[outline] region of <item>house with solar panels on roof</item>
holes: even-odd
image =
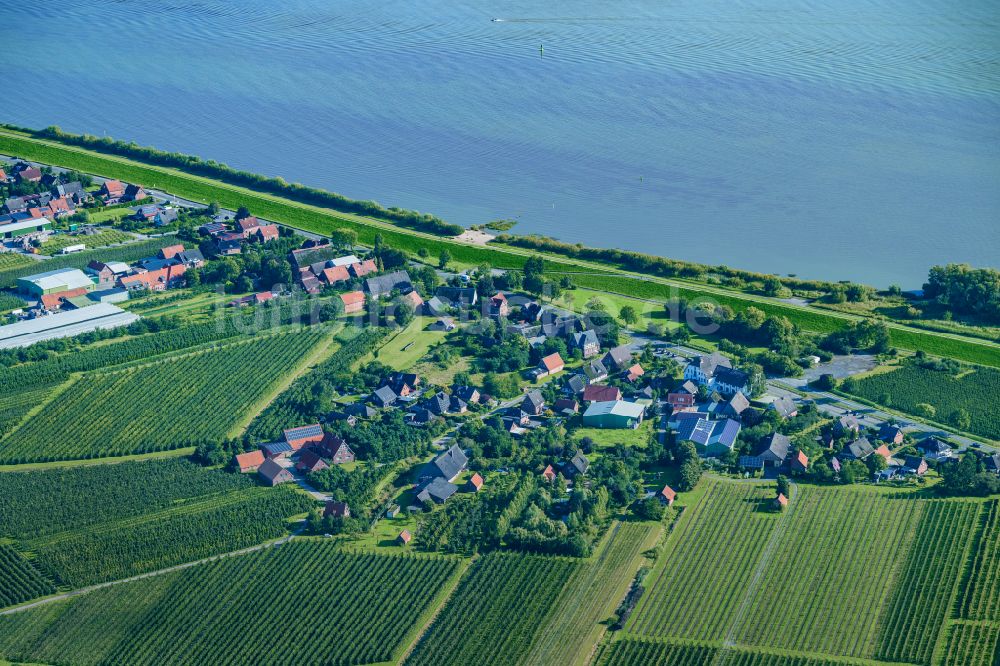
[[[741,426],[739,422],[729,419],[713,421],[702,418],[686,418],[678,422],[677,442],[690,441],[694,443],[699,454],[705,457],[717,457],[725,454],[734,449]]]

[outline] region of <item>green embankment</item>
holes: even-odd
[[[167,191],[174,195],[201,202],[216,201],[228,209],[246,205],[259,216],[306,231],[325,234],[338,227],[356,230],[360,243],[371,244],[379,233],[386,243],[409,252],[424,248],[433,256],[446,248],[455,262],[468,265],[488,263],[500,268],[521,268],[527,257],[542,254],[508,247],[482,247],[404,229],[371,218],[332,211],[167,168],[147,165],[133,160],[35,138],[23,133],[5,129],[0,131],[0,153],[116,178]],[[859,318],[710,287],[696,289],[676,281],[648,278],[591,262],[570,260],[544,254],[549,272],[577,273],[573,281],[582,286],[644,298],[661,299],[677,296],[693,299],[710,299],[738,310],[753,306],[775,315],[785,316],[803,329],[820,332],[834,331]],[[893,323],[891,327],[892,344],[899,347],[996,367],[1000,367],[1000,345],[949,335],[917,330]]]

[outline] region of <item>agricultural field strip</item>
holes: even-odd
[[[309,352],[325,333],[317,329],[265,337],[224,348],[223,353],[209,354],[202,353],[127,371],[88,375],[76,385],[71,395],[53,407],[45,422],[35,419],[24,423],[3,441],[9,445],[0,449],[4,461],[29,462],[45,458],[92,457],[96,454],[122,454],[143,453],[151,441],[157,442],[158,449],[183,447],[193,437],[223,437],[240,415],[274,383],[276,374]],[[134,401],[134,393],[154,386],[170,389],[157,405]],[[188,387],[192,377],[207,374],[214,376],[216,382],[205,382],[194,392],[177,392],[178,382]],[[191,421],[191,415],[200,413],[210,401],[216,404],[212,419]],[[65,439],[62,445],[53,444],[50,435],[54,428]],[[102,410],[92,410],[91,404],[101,404]],[[113,433],[102,437],[97,433]]]
[[[896,581],[893,599],[880,618],[882,629],[876,658],[894,661],[930,662],[937,644],[942,639],[948,613],[954,606],[964,565],[969,559],[974,525],[982,509],[982,503],[965,501],[931,501],[927,506],[918,528],[916,540],[911,548],[900,579]]]
[[[51,582],[11,545],[0,543],[0,607],[16,604],[47,594],[51,594],[55,589]]]
[[[573,574],[554,605],[530,650],[522,660],[522,664],[571,665],[585,662],[604,629],[600,622],[611,615],[624,597],[641,562],[643,552],[655,544],[663,528],[644,524],[615,522],[610,529],[600,552],[592,561],[586,562]]]
[[[868,615],[883,608],[908,546],[913,541],[923,505],[901,505],[896,512],[873,512],[869,504],[878,497],[874,494],[804,488],[799,502],[798,521],[786,535],[773,566],[768,571],[752,605],[757,610],[748,619],[738,643],[762,647],[790,647],[815,652],[869,658],[876,648],[876,621],[856,626],[847,619],[861,615]],[[810,594],[800,597],[786,594],[790,579],[797,589],[810,590]],[[890,572],[872,571],[871,562],[883,562],[890,567]],[[773,612],[775,597],[782,600],[782,613],[777,615]],[[840,575],[831,575],[838,567],[843,571]],[[851,516],[859,518],[854,521],[844,518]]]
[[[941,666],[996,666],[1000,661],[1000,624],[984,624],[964,622],[958,622],[950,626],[944,651],[937,663]]]
[[[194,498],[175,506],[144,514],[97,524],[91,524],[84,527],[66,530],[52,534],[22,541],[22,543],[29,552],[44,546],[53,546],[84,533],[88,535],[104,534],[141,525],[158,522],[179,516],[200,513],[209,510],[242,503],[249,499],[266,495],[271,490],[264,487],[252,487],[234,491],[225,491],[212,495]]]
[[[133,664],[192,663],[232,664],[245,663],[343,664],[383,662],[391,658],[400,641],[461,562],[456,558],[410,555],[381,555],[349,552],[316,540],[305,540],[240,556],[221,558],[137,584],[119,585],[82,597],[0,619],[0,655],[22,661],[48,660],[65,664],[68,657],[88,663],[126,663]],[[246,631],[248,620],[255,626],[286,626],[285,632]],[[192,618],[212,617],[210,624],[192,625]],[[331,618],[330,622],[316,623],[316,617]]]
[[[780,541],[787,532],[790,516],[797,510],[798,484],[791,483],[789,489],[789,506],[779,517],[778,523],[772,531],[756,565],[748,586],[724,639],[723,645],[728,647],[733,645],[737,634],[750,608],[750,602],[759,590],[761,581],[772,560],[773,555]]]
[[[130,178],[135,175],[159,176],[173,182],[172,194],[195,200],[216,198],[226,206],[253,205],[255,200],[260,202],[260,215],[292,227],[316,233],[326,233],[330,228],[298,215],[285,215],[280,213],[309,211],[338,223],[352,226],[363,235],[362,242],[378,233],[400,238],[403,246],[410,245],[406,241],[423,240],[426,247],[448,247],[460,262],[466,254],[473,264],[489,260],[499,253],[522,258],[541,254],[554,265],[597,270],[610,276],[618,275],[635,282],[653,282],[684,292],[692,292],[691,287],[680,281],[641,275],[613,267],[565,257],[512,248],[508,246],[484,248],[473,247],[461,242],[407,229],[374,219],[301,203],[273,195],[264,194],[204,177],[191,175],[176,169],[155,166],[129,159],[95,152],[73,146],[33,138],[17,132],[1,130],[0,145],[7,152],[33,154],[41,162],[57,164],[71,157],[75,164],[61,164],[86,171],[94,167],[105,170],[104,176],[113,175],[155,186],[144,178]],[[794,321],[800,313],[810,321],[828,321],[819,330],[833,330],[843,323],[861,319],[857,316],[783,303],[755,295],[718,289],[707,285],[699,287],[695,295],[706,294],[747,304],[758,304],[770,310],[786,313]],[[980,345],[987,353],[979,360],[993,366],[1000,365],[1000,345],[955,334],[912,329],[892,322],[889,327],[898,334],[893,343],[906,348],[913,348],[913,341],[936,338],[968,346]],[[955,356],[973,361],[983,353],[970,351]],[[945,345],[938,343],[929,346],[946,351]]]
[[[723,640],[748,586],[733,583],[732,577],[739,579],[752,571],[760,559],[779,517],[767,511],[757,510],[768,501],[766,493],[771,491],[758,484],[711,479],[703,500],[690,512],[688,521],[671,536],[654,572],[653,581],[629,622],[629,630],[635,633],[709,640]],[[717,529],[719,525],[731,526],[728,530]]]
[[[594,663],[598,666],[702,666],[711,662],[723,666],[913,666],[909,664],[854,658],[829,656],[797,651],[734,647],[724,648],[715,643],[703,643],[673,639],[661,639],[624,634],[615,640],[604,644]]]
[[[966,578],[959,597],[957,617],[967,620],[976,620],[994,622],[1000,624],[1000,500],[992,500],[984,506],[978,541],[972,553]]]
[[[481,664],[517,664],[528,649],[553,604],[580,563],[564,558],[535,556],[516,553],[492,553],[478,559],[469,570],[457,589],[407,660],[407,664],[421,665],[466,664],[474,660]]]

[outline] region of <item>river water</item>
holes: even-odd
[[[930,265],[949,261],[1000,266],[1000,5],[991,0],[785,0],[645,0],[552,2],[431,0],[29,0],[0,6],[0,40],[7,55],[0,120],[32,126],[59,125],[67,131],[103,134],[194,154],[362,198],[429,212],[466,226],[499,218],[518,219],[517,231],[542,233],[567,241],[644,251],[681,259],[804,276],[918,287]]]

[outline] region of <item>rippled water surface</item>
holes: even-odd
[[[6,84],[0,120],[108,135],[204,156],[363,198],[427,211],[466,225],[513,216],[521,232],[538,232],[574,242],[641,250],[678,258],[807,276],[918,286],[930,264],[948,261],[1000,266],[1000,4],[986,0],[857,0],[819,1],[659,0],[528,2],[273,0],[35,0],[1,3],[0,36],[9,57],[0,77]]]

